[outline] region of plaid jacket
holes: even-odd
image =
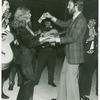
[[[84,62],[84,58],[83,43],[83,39],[86,32],[87,25],[86,20],[82,13],[80,13],[74,21],[72,20],[68,20],[70,21],[65,22],[58,20],[57,19],[56,24],[62,27],[66,27],[66,29],[65,36],[63,37],[61,37],[61,44],[65,44],[65,52],[67,59],[70,64],[79,64]]]

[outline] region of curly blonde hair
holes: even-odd
[[[12,23],[12,27],[17,28],[21,27],[25,27],[26,25],[27,18],[28,14],[28,12],[29,12],[31,11],[27,8],[23,7],[19,7],[19,9],[18,7],[14,15],[14,19]]]

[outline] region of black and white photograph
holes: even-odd
[[[2,7],[1,14],[1,100],[98,100],[98,82],[99,77],[98,70],[98,55],[98,48],[99,38],[98,40],[99,28],[99,22],[98,18],[99,14],[99,0],[1,0],[1,9]]]

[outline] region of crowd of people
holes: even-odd
[[[83,10],[84,2],[81,0],[69,0],[68,3],[67,9],[68,9],[70,15],[72,15],[72,18],[67,21],[62,21],[57,18],[53,16],[48,12],[44,13],[43,14],[38,21],[41,26],[35,33],[32,28],[31,15],[31,10],[25,7],[18,7],[15,12],[13,20],[9,23],[9,19],[11,16],[11,14],[9,10],[10,6],[8,1],[7,0],[3,0],[2,5],[3,10],[2,13],[2,46],[3,48],[1,52],[2,56],[2,98],[6,99],[10,98],[3,91],[4,84],[5,80],[9,77],[9,85],[8,90],[13,90],[13,89],[15,82],[15,78],[16,72],[18,75],[18,84],[16,85],[20,86],[20,88],[16,100],[33,100],[34,92],[34,88],[36,84],[37,86],[39,82],[44,68],[47,67],[48,69],[48,84],[56,88],[56,84],[54,82],[54,75],[57,56],[57,44],[62,45],[64,45],[64,60],[60,76],[60,81],[58,86],[58,93],[57,98],[51,99],[54,100],[89,100],[89,97],[91,89],[92,78],[94,70],[96,69],[97,76],[96,93],[98,96],[98,33],[96,27],[96,21],[93,17],[87,20],[86,19],[83,14]],[[61,35],[57,29],[52,25],[55,24],[59,26],[63,29],[64,29],[63,36],[61,36]]]

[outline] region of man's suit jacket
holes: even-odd
[[[65,52],[67,59],[70,64],[79,64],[84,62],[84,57],[83,52],[84,54],[83,47],[83,39],[86,32],[87,25],[86,20],[82,13],[80,13],[75,20],[70,20],[66,22],[65,22],[58,20],[57,19],[56,24],[62,27],[66,27],[66,32],[65,37],[61,37],[61,44],[65,44]]]

